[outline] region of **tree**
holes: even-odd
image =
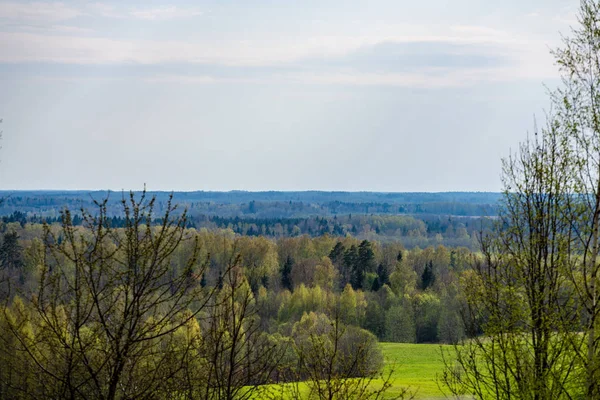
[[[372,291],[377,291],[384,285],[389,285],[390,283],[390,278],[387,266],[383,263],[380,263],[377,269],[377,276],[375,280],[374,279],[373,284],[371,288]]]
[[[395,399],[412,398],[408,388],[401,388],[396,396],[390,397],[389,390],[392,386],[391,372],[382,373],[383,360],[375,335],[356,327],[344,326],[334,310],[332,320],[321,314],[305,314],[295,327],[295,339],[298,364],[296,380],[305,380],[310,391],[306,397],[297,385],[283,387],[280,397],[299,399],[306,398],[324,400],[337,400],[397,398]],[[376,379],[379,384],[373,385]]]
[[[481,251],[483,256],[475,260],[474,269],[464,278],[462,287],[467,303],[465,330],[473,334],[484,332],[457,345],[454,354],[458,367],[450,360],[443,378],[454,394],[470,394],[482,399],[487,398],[555,399],[572,398],[578,393],[576,359],[570,345],[580,349],[581,339],[573,286],[567,279],[571,266],[572,222],[563,214],[571,197],[569,152],[559,134],[557,122],[550,122],[548,127],[533,139],[520,146],[519,151],[504,162],[503,177],[505,192],[496,229],[491,235],[481,237]]]
[[[8,297],[12,284],[11,277],[18,278],[19,284],[23,284],[25,280],[25,276],[23,256],[23,249],[19,243],[19,235],[14,231],[9,231],[4,234],[4,236],[1,247],[0,245],[0,272],[1,276],[0,281],[4,287],[0,298],[4,299]]]
[[[405,343],[414,343],[416,340],[416,331],[413,311],[411,305],[407,302],[403,302],[406,303],[393,306],[386,312],[385,319],[385,336],[387,341]]]
[[[600,398],[600,263],[600,106],[598,102],[600,96],[600,3],[596,0],[581,0],[578,16],[579,25],[573,29],[570,36],[565,37],[563,47],[556,50],[554,54],[561,71],[563,86],[554,93],[552,98],[563,140],[570,151],[571,190],[573,195],[569,197],[570,203],[567,208],[567,217],[572,221],[576,239],[573,244],[573,251],[581,256],[572,259],[571,279],[576,287],[576,295],[582,305],[582,310],[585,320],[584,335],[587,341],[586,346],[580,348],[577,342],[574,348],[586,372],[586,398],[591,399]]]
[[[337,266],[339,268],[343,260],[345,250],[344,246],[342,242],[338,241],[330,252],[329,257],[333,264]]]
[[[371,296],[367,302],[367,305],[365,314],[365,318],[363,323],[363,327],[374,334],[383,341],[385,333],[385,311],[374,297],[375,296]]]
[[[433,269],[433,263],[431,260],[427,262],[425,267],[421,276],[421,290],[425,290],[433,285],[435,281],[435,275]]]
[[[505,196],[510,225],[511,236],[503,235],[501,246],[488,242],[485,260],[478,269],[474,284],[483,284],[486,291],[488,282],[498,284],[507,282],[509,291],[481,293],[486,298],[491,295],[505,303],[504,311],[524,309],[520,318],[509,319],[515,326],[517,321],[531,327],[533,354],[531,369],[534,375],[518,381],[528,383],[538,398],[559,397],[565,393],[567,383],[579,380],[582,396],[588,399],[600,398],[600,219],[600,69],[600,3],[596,0],[581,0],[578,16],[578,24],[564,40],[563,45],[553,53],[561,71],[562,85],[552,94],[553,112],[542,135],[521,148],[520,157],[509,160],[509,174],[516,185],[509,187],[510,196]],[[491,315],[480,315],[485,330],[499,314],[492,311]],[[526,308],[521,306],[517,294],[530,301]],[[569,343],[571,354],[564,356],[563,343]],[[583,377],[573,375],[573,363],[577,364],[574,372],[583,371]],[[521,240],[521,246],[517,249],[515,239]],[[513,252],[505,251],[508,243]],[[530,360],[520,356],[519,362]],[[519,288],[531,289],[520,293]],[[497,256],[498,250],[506,255]]]
[[[440,312],[440,300],[436,293],[430,291],[425,292],[418,292],[413,298],[413,305],[415,318],[416,336],[417,343],[433,343],[438,341],[438,323]]]
[[[437,324],[438,332],[438,338],[441,343],[458,344],[464,337],[464,328],[462,323],[460,314],[462,305],[461,298],[458,292],[458,287],[454,284],[450,284],[442,290],[440,301],[440,306],[439,319]]]
[[[349,283],[353,284],[353,287],[355,287],[353,283],[356,278],[354,273],[358,259],[358,251],[357,247],[353,244],[349,248],[345,250],[343,257],[343,262],[340,277],[340,288],[342,289]]]
[[[288,255],[284,264],[281,269],[281,283],[283,288],[292,291],[293,287],[292,282],[291,275],[294,262],[291,256]]]
[[[402,297],[406,295],[412,295],[416,289],[417,283],[417,274],[409,264],[405,261],[397,261],[395,270],[390,276],[390,286],[399,297]]]
[[[4,234],[2,246],[0,248],[0,268],[7,268],[18,269],[23,266],[22,252],[22,248],[18,241],[19,238],[17,232],[11,231],[13,232],[7,232]]]
[[[362,289],[365,281],[366,273],[373,271],[374,269],[375,258],[371,243],[367,240],[363,240],[358,247],[357,255],[352,266],[351,282],[354,289]]]
[[[270,341],[266,332],[262,332],[256,303],[250,286],[242,273],[239,255],[227,272],[223,288],[217,293],[215,306],[211,308],[205,335],[199,353],[205,361],[206,381],[204,392],[193,397],[211,400],[242,400],[254,398],[269,388],[261,386],[267,384],[279,366],[279,361],[283,357],[285,349]]]
[[[52,228],[46,225],[44,257],[39,272],[39,287],[36,293],[26,294],[21,306],[16,298],[10,307],[4,307],[5,328],[23,362],[18,364],[20,373],[36,373],[38,384],[15,385],[15,380],[6,383],[16,392],[34,398],[97,398],[108,399],[147,397],[155,393],[186,393],[185,381],[178,379],[190,357],[190,344],[198,336],[193,333],[196,318],[212,298],[212,291],[204,289],[198,283],[208,264],[198,259],[198,244],[195,236],[186,231],[186,212],[175,217],[176,207],[169,200],[159,226],[153,226],[155,198],[147,199],[144,191],[137,200],[133,193],[121,202],[125,225],[120,229],[111,228],[107,210],[107,201],[96,203],[98,208],[95,214],[82,212],[85,229],[75,228],[70,211],[63,212],[60,233],[64,239],[60,244]],[[189,256],[180,264],[175,262],[181,246],[191,245]]]

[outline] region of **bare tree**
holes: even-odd
[[[473,336],[455,347],[452,354],[446,354],[446,370],[441,378],[453,394],[458,396],[468,394],[483,399],[488,398],[505,399],[515,398],[536,400],[571,398],[577,391],[576,361],[571,344],[581,347],[579,316],[574,294],[574,285],[569,282],[573,238],[572,223],[564,213],[571,199],[570,171],[570,155],[559,133],[559,125],[553,122],[538,136],[522,145],[518,152],[504,162],[505,196],[498,223],[493,235],[482,237],[481,248],[482,256],[475,259],[472,272],[462,284],[466,300],[465,329]]]
[[[126,225],[121,229],[112,228],[107,213],[107,201],[99,202],[95,215],[82,210],[84,229],[75,228],[69,210],[63,213],[61,229],[56,233],[46,225],[45,252],[39,275],[39,290],[25,298],[24,304],[5,308],[5,323],[19,354],[24,355],[25,367],[37,375],[38,385],[12,387],[15,391],[31,398],[107,399],[138,398],[155,398],[156,394],[167,391],[185,366],[191,346],[183,341],[181,333],[192,329],[197,316],[209,305],[213,292],[200,287],[196,277],[204,273],[207,264],[198,260],[198,245],[195,238],[186,231],[186,212],[174,217],[175,207],[169,200],[160,225],[155,226],[154,198],[148,199],[144,191],[138,200],[132,193],[121,201]],[[174,263],[174,256],[184,244],[191,246],[190,255],[181,266]],[[185,391],[185,387],[179,387],[174,393]]]
[[[587,344],[582,347],[575,345],[574,349],[586,372],[586,398],[591,399],[600,398],[600,335],[599,331],[600,311],[600,211],[600,18],[600,3],[596,0],[581,0],[578,16],[578,26],[572,30],[571,34],[563,39],[563,46],[554,52],[557,63],[561,67],[563,86],[553,94],[553,101],[557,110],[563,134],[571,152],[573,176],[573,197],[568,211],[577,240],[572,249],[579,257],[574,258],[571,278],[577,290],[577,297],[581,303],[585,322],[583,331]]]
[[[286,349],[271,341],[266,333],[262,332],[257,307],[252,290],[242,271],[241,258],[238,254],[233,260],[218,285],[219,291],[215,298],[217,304],[212,308],[207,320],[207,330],[203,343],[203,352],[207,367],[207,384],[202,398],[219,400],[248,399],[265,394],[269,389],[265,384],[272,382]]]

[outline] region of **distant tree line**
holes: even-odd
[[[388,193],[292,192],[288,193],[266,192],[177,192],[172,195],[174,203],[186,208],[190,217],[202,215],[226,217],[250,217],[259,219],[282,218],[304,218],[314,216],[326,217],[352,214],[411,215],[492,216],[497,214],[500,195],[496,193]],[[74,211],[82,208],[89,209],[94,208],[94,199],[105,199],[107,192],[34,192],[0,193],[6,200],[0,207],[0,215],[8,215],[16,211],[48,217],[59,218],[60,210],[66,207]],[[109,214],[122,217],[119,201],[123,194],[112,193],[107,204]],[[157,211],[162,211],[169,197],[167,193],[157,191],[156,196]]]
[[[189,217],[186,223],[188,228],[205,229],[229,229],[237,234],[245,236],[264,236],[272,238],[293,237],[304,235],[315,237],[325,235],[344,237],[348,235],[363,239],[386,242],[391,241],[401,241],[406,248],[423,247],[442,245],[453,247],[467,247],[473,249],[478,247],[477,236],[479,232],[489,230],[493,225],[493,218],[454,217],[433,215],[416,217],[406,216],[348,214],[344,216],[323,217],[289,218],[226,217],[199,215]],[[60,217],[45,217],[16,211],[9,215],[1,218],[4,223],[18,222],[23,226],[27,223],[59,223]],[[109,216],[109,223],[115,228],[124,226],[125,220],[122,216]],[[83,220],[80,214],[74,212],[72,223],[77,226],[82,224]],[[156,218],[153,223],[160,224],[160,219]]]

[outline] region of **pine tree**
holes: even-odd
[[[329,255],[329,257],[333,264],[339,267],[339,266],[343,260],[345,249],[343,243],[338,241],[334,247],[331,251]]]
[[[357,251],[357,256],[352,266],[352,271],[351,282],[354,289],[362,289],[366,273],[374,270],[374,263],[375,259],[373,250],[370,242],[364,239],[360,244]]]
[[[20,269],[23,265],[22,252],[22,248],[18,241],[19,238],[16,232],[8,232],[4,234],[2,246],[0,248],[0,267],[3,268]]]
[[[386,264],[380,263],[377,269],[377,273],[379,282],[380,282],[380,286],[384,286],[382,285],[387,284],[389,285],[390,281],[389,280],[389,272]]]
[[[428,261],[422,274],[421,279],[421,290],[425,290],[433,285],[435,281],[435,275],[433,271],[433,263],[432,261]]]
[[[293,258],[289,255],[288,255],[285,262],[282,267],[281,270],[281,281],[283,288],[292,291],[293,286],[291,276],[292,268],[294,264],[294,262]]]

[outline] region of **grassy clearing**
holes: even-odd
[[[416,392],[415,399],[440,399],[444,397],[438,386],[436,379],[437,375],[441,373],[443,369],[443,364],[440,353],[440,345],[434,344],[381,343],[384,356],[386,359],[386,374],[391,368],[395,368],[392,377],[392,381],[393,385],[388,392],[390,398],[400,393],[403,387],[410,387],[411,391]],[[303,393],[307,392],[307,388],[304,383],[300,383],[300,389]],[[376,380],[371,384],[380,386],[383,382]]]
[[[386,368],[394,367],[395,370],[392,376],[393,386],[389,392],[391,395],[398,393],[401,387],[410,387],[412,391],[417,391],[416,396],[417,399],[424,399],[443,398],[443,394],[440,390],[437,383],[436,378],[442,371],[444,367],[440,353],[440,345],[434,344],[415,344],[393,343],[381,343],[382,349],[387,361]]]

